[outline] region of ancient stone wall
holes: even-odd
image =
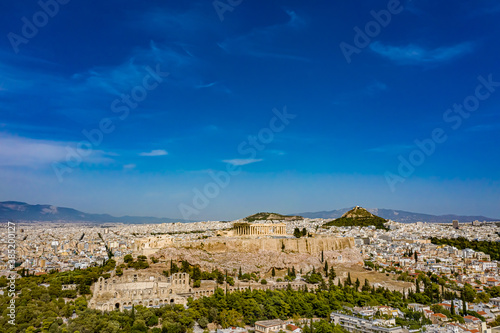
[[[122,277],[114,276],[107,279],[100,277],[98,281],[93,285],[93,295],[89,303],[90,308],[106,311],[116,310],[131,309],[133,305],[142,305],[148,307],[156,307],[169,304],[186,304],[187,300],[187,295],[192,295],[192,290],[189,275],[185,273],[178,273],[174,274],[170,277],[166,277],[150,271],[143,271],[139,272],[134,271],[125,273]]]
[[[341,250],[355,247],[354,239],[350,237],[343,238],[329,237],[319,237],[317,238],[279,239],[265,238],[267,239],[229,239],[199,241],[174,243],[172,246],[177,247],[191,248],[203,250],[211,253],[230,252],[237,252],[254,253],[260,251],[270,251],[296,253],[317,254],[323,251],[330,251]]]

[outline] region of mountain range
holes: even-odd
[[[177,222],[182,222],[176,219],[136,216],[127,216],[117,217],[106,214],[92,214],[86,213],[70,208],[62,207],[58,207],[50,205],[31,205],[23,202],[11,201],[0,202],[0,222],[13,221],[26,222],[30,221],[51,222],[79,222],[102,223],[110,223],[147,224]]]
[[[12,221],[25,222],[33,221],[48,222],[85,222],[102,224],[103,223],[124,223],[133,224],[185,222],[194,222],[168,218],[162,218],[142,216],[127,216],[117,217],[107,214],[92,214],[86,213],[70,208],[36,204],[32,205],[24,202],[10,201],[0,202],[0,222]],[[369,212],[385,219],[390,219],[398,222],[409,223],[420,222],[445,223],[454,220],[458,220],[461,222],[470,222],[475,220],[484,221],[500,221],[500,219],[489,218],[482,216],[440,215],[433,215],[388,209],[368,208]],[[337,210],[291,214],[308,218],[322,218],[327,219],[338,218],[355,207],[337,209]]]
[[[481,221],[500,221],[500,219],[491,218],[483,216],[471,216],[447,214],[448,215],[435,215],[411,212],[399,210],[372,208],[366,208],[366,210],[373,214],[383,218],[403,223],[427,222],[434,223],[450,223],[454,220],[458,220],[460,222],[471,222],[476,220]],[[338,218],[355,207],[350,207],[341,209],[328,211],[308,212],[293,214],[302,216],[306,218],[323,218],[327,219]]]

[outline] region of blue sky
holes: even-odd
[[[0,91],[0,199],[67,206],[89,212],[183,218],[194,220],[239,218],[261,210],[288,213],[335,209],[356,205],[440,214],[479,214],[500,218],[500,177],[499,166],[500,94],[500,42],[500,6],[493,0],[458,1],[453,3],[423,0],[401,1],[260,1],[108,1],[44,0],[46,13],[37,1],[1,2]],[[461,114],[453,105],[467,104]],[[217,183],[212,175],[222,175]]]

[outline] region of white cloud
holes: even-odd
[[[64,161],[73,153],[77,152],[76,147],[76,143],[72,142],[61,142],[46,140],[42,140],[4,135],[0,137],[0,166],[24,166],[36,168],[44,165],[48,165],[54,162],[59,162]],[[110,158],[106,157],[106,153],[99,150],[93,150],[89,156],[81,156],[83,162],[94,163],[104,163],[112,161]]]
[[[168,155],[168,152],[162,149],[157,149],[159,150],[153,150],[149,152],[143,152],[138,155],[142,156],[152,157],[155,156],[161,156]]]
[[[223,162],[231,164],[235,166],[240,166],[258,162],[262,161],[264,159],[232,159],[230,160],[223,160]]]

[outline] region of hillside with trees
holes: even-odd
[[[243,220],[248,222],[252,222],[260,220],[291,220],[289,221],[296,220],[301,220],[304,218],[300,216],[289,216],[276,213],[262,212],[258,212],[260,213],[254,214],[243,219]]]
[[[483,252],[490,255],[491,260],[500,260],[500,243],[498,242],[469,240],[463,237],[453,238],[455,239],[443,238],[438,238],[434,237],[430,239],[432,243],[438,245],[448,245],[453,246],[459,249],[463,249],[468,248],[477,251]]]
[[[336,219],[330,222],[325,223],[322,227],[329,227],[334,226],[338,227],[347,226],[356,226],[363,227],[374,226],[378,229],[385,229],[387,228],[383,225],[388,221],[380,217],[372,214],[362,207],[356,206],[356,207],[342,215],[342,217]]]

